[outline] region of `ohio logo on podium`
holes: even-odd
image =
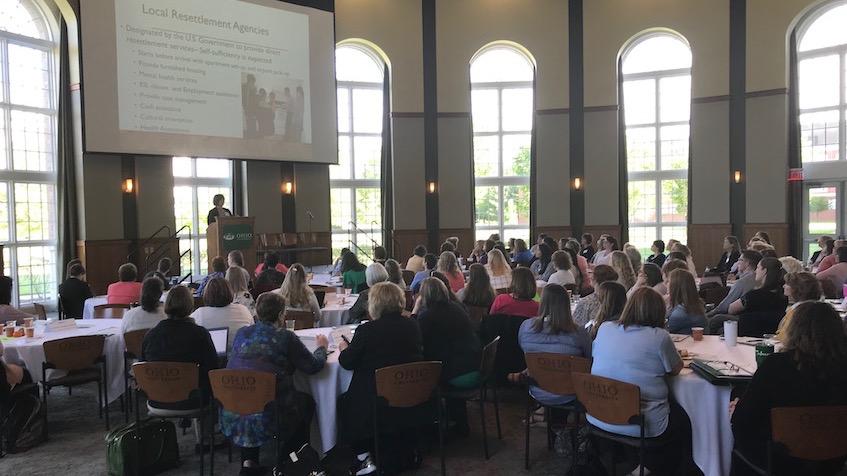
[[[230,224],[225,226],[222,232],[223,247],[226,251],[241,250],[249,248],[252,246],[253,236],[252,226],[248,224]]]

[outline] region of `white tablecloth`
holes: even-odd
[[[300,372],[296,373],[294,378],[295,388],[312,396],[316,404],[316,417],[312,425],[311,438],[311,444],[320,453],[325,453],[335,446],[337,438],[337,404],[339,395],[345,392],[349,386],[352,376],[352,372],[342,368],[338,362],[339,351],[335,350],[328,356],[328,360],[325,366],[319,373],[312,375],[306,375]],[[328,337],[333,328],[317,328],[297,331],[296,332],[311,351],[316,347],[314,337],[322,333]]]
[[[79,328],[54,332],[45,332],[44,321],[36,321],[36,332],[34,338],[1,338],[5,348],[5,358],[11,362],[24,362],[34,381],[40,381],[42,377],[42,364],[45,359],[42,344],[46,341],[56,340],[69,337],[102,334],[108,335],[104,347],[104,354],[106,354],[108,394],[109,403],[122,396],[124,390],[123,369],[123,359],[124,345],[120,319],[99,319],[82,322],[77,320]]]
[[[670,388],[677,402],[684,408],[690,419],[692,427],[692,438],[694,461],[706,476],[728,476],[730,471],[731,455],[734,442],[730,423],[729,408],[731,387],[713,385],[687,368],[678,376],[669,379]],[[697,358],[713,360],[725,360],[751,372],[756,371],[755,347],[739,344],[734,347],[729,347],[716,336],[704,336],[704,340],[698,342],[689,337],[675,344],[678,349],[686,349]]]
[[[101,295],[86,299],[84,303],[83,319],[93,319],[95,306],[107,304],[107,295]]]
[[[335,293],[328,293],[325,295],[324,306],[321,310],[321,315],[318,326],[323,327],[331,327],[348,324],[350,319],[349,311],[359,296],[355,294],[345,296],[345,303],[342,304]]]
[[[309,281],[309,285],[313,286],[334,287],[338,287],[342,285],[342,278],[339,276],[333,276],[329,273],[314,273],[311,280]]]

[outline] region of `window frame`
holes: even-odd
[[[7,169],[0,171],[0,181],[8,187],[7,215],[9,222],[9,239],[1,242],[8,259],[4,256],[4,273],[13,278],[12,304],[18,307],[40,301],[54,305],[57,301],[57,289],[62,276],[61,265],[58,261],[58,193],[57,189],[58,171],[57,131],[58,101],[58,72],[57,65],[59,45],[55,40],[54,25],[39,3],[31,0],[21,0],[21,3],[29,3],[33,21],[42,21],[44,30],[49,39],[37,38],[0,30],[0,78],[3,90],[0,99],[0,113],[5,124],[4,139],[7,146]],[[50,151],[52,155],[50,171],[16,170],[14,164],[14,149],[12,116],[15,111],[40,114],[50,118]],[[9,45],[16,45],[47,53],[47,70],[48,104],[46,108],[13,103],[11,95],[11,65],[9,59]],[[27,184],[48,185],[50,194],[46,211],[48,215],[48,239],[19,241],[17,230],[17,206],[15,184]],[[45,247],[53,257],[52,270],[54,283],[49,282],[44,296],[22,301],[20,290],[21,281],[19,272],[20,268],[18,253],[21,249]]]
[[[497,91],[497,129],[492,131],[477,131],[473,126],[473,112],[471,112],[472,135],[471,139],[473,188],[472,212],[474,219],[474,235],[477,240],[483,232],[498,233],[503,241],[507,240],[507,231],[517,231],[526,230],[527,234],[523,239],[529,240],[531,231],[531,223],[506,225],[505,188],[511,186],[526,186],[531,194],[532,160],[530,156],[530,173],[525,176],[515,175],[504,175],[504,138],[511,136],[530,136],[529,147],[531,155],[532,134],[536,124],[534,106],[531,112],[531,126],[529,130],[503,130],[504,109],[503,104],[503,93],[507,90],[515,90],[528,89],[532,92],[533,104],[537,93],[534,80],[514,81],[476,81],[470,80],[471,111],[473,111],[472,95],[476,91]],[[476,174],[474,151],[476,147],[475,142],[478,137],[496,137],[498,146],[497,163],[497,175],[481,177]],[[476,190],[480,187],[497,187],[498,224],[478,224],[476,217]],[[536,72],[534,62],[524,51],[511,45],[495,44],[481,50],[475,54],[469,64],[469,69],[473,67],[474,62],[486,54],[499,49],[506,49],[522,57],[527,63],[534,77]],[[529,216],[532,216],[532,205],[530,200]]]

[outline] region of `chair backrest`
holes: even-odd
[[[591,363],[590,359],[570,355],[550,353],[526,353],[525,357],[529,376],[534,380],[536,385],[546,391],[558,395],[571,395],[575,393],[574,382],[572,378],[572,373],[577,372],[586,374],[590,373]]]
[[[705,304],[719,304],[728,294],[730,289],[718,282],[708,282],[706,283],[701,283],[698,293]]]
[[[39,303],[33,303],[33,306],[37,316],[39,320],[45,320],[47,319],[47,315],[45,306]]]
[[[132,307],[128,304],[103,304],[94,306],[94,318],[122,318],[125,312]]]
[[[497,353],[501,337],[498,336],[483,347],[480,368],[481,380],[486,383],[491,377],[494,371]]]
[[[469,316],[470,320],[474,327],[474,328],[478,328],[480,324],[484,317],[488,315],[489,311],[489,307],[480,306],[476,306],[468,305],[467,308],[469,312]]]
[[[302,311],[286,310],[284,320],[295,320],[295,330],[308,329],[314,328],[315,321],[314,314],[310,311]]]
[[[42,345],[45,356],[45,364],[50,368],[71,371],[84,369],[92,366],[102,357],[105,339],[105,335],[92,335],[90,336],[78,336],[44,342]]]
[[[401,272],[403,279],[406,284],[406,286],[410,286],[415,276],[415,272],[410,270],[404,269]]]
[[[442,366],[441,361],[423,361],[380,368],[375,371],[376,392],[378,397],[384,398],[390,407],[414,407],[430,400],[439,382]]]
[[[640,403],[640,390],[638,386],[612,379],[584,373],[572,372],[572,377],[577,398],[584,406],[590,415],[604,422],[617,425],[632,424],[638,423],[641,414]]]
[[[822,461],[847,456],[847,406],[814,406],[810,407],[779,407],[771,409],[772,440],[783,447],[791,457],[812,461]]]
[[[126,353],[133,358],[140,358],[142,351],[142,344],[145,337],[150,329],[141,329],[128,332],[123,335]]]
[[[275,401],[276,395],[276,377],[273,373],[253,370],[223,369],[209,371],[209,377],[214,398],[218,401],[222,408],[240,415],[249,415],[263,412],[267,404]]]
[[[149,400],[165,403],[172,403],[181,402],[189,399],[192,392],[199,391],[199,365],[195,363],[156,361],[158,362],[140,362],[133,364],[132,369],[139,388],[146,394]]]

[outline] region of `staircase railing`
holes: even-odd
[[[126,258],[126,262],[132,262],[133,256],[137,254],[146,245],[156,238],[159,237],[162,231],[167,231],[167,237],[170,238],[174,236],[171,233],[171,228],[167,225],[163,225],[158,229],[151,235],[138,245],[128,254]]]

